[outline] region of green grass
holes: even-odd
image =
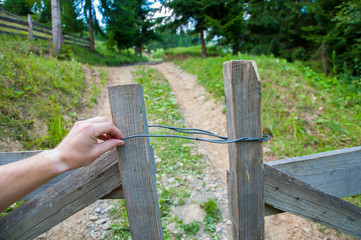
[[[135,55],[133,50],[126,50],[121,54],[106,49],[103,42],[99,41],[95,41],[95,51],[90,51],[88,48],[68,45],[63,45],[62,52],[60,55],[60,58],[65,59],[70,59],[74,58],[80,63],[93,65],[100,66],[118,66],[126,64],[130,64],[138,62],[144,62],[148,61],[148,58],[144,56],[141,58]]]
[[[199,45],[195,46],[189,47],[180,47],[168,49],[164,51],[164,54],[168,56],[167,58],[170,59],[174,58],[177,56],[182,58],[187,57],[200,57],[201,55],[201,46]],[[213,56],[218,55],[218,54],[217,50],[213,47],[207,47],[207,54],[211,56]]]
[[[271,140],[264,145],[271,149],[265,153],[273,159],[297,156],[361,145],[360,135],[361,131],[360,123],[361,119],[361,92],[354,91],[350,86],[340,84],[336,78],[326,77],[313,71],[299,62],[289,63],[284,60],[265,56],[258,56],[241,55],[239,56],[230,56],[202,59],[204,58],[193,58],[175,61],[184,70],[197,76],[199,83],[219,101],[224,102],[224,91],[222,67],[223,63],[232,59],[237,60],[245,59],[257,61],[262,87],[262,114],[264,133],[271,135]]]
[[[221,218],[221,213],[219,208],[215,199],[209,199],[209,200],[203,203],[202,206],[205,211],[206,215],[205,219],[204,220],[205,232],[209,233],[213,238],[213,239],[217,237],[215,234],[216,230],[215,224],[220,222],[222,217]]]
[[[46,58],[42,57],[43,46],[29,41],[13,38],[7,39],[1,38],[0,54],[1,61],[0,68],[0,110],[1,114],[0,135],[7,136],[22,143],[24,149],[31,149],[35,147],[54,147],[59,140],[55,138],[55,133],[59,133],[61,138],[66,133],[65,129],[67,124],[63,116],[68,116],[70,121],[69,113],[80,111],[84,106],[82,96],[87,87],[84,80],[84,75],[80,64],[74,60],[70,61],[59,61],[55,58]],[[39,136],[33,132],[33,127],[38,123],[46,123],[48,130],[47,136]],[[38,127],[43,128],[43,126],[38,124]],[[59,125],[59,120],[63,123]]]
[[[0,41],[0,57],[1,61],[0,68],[0,133],[3,138],[8,138],[19,141],[22,145],[24,150],[29,149],[43,149],[55,147],[67,133],[69,128],[76,120],[77,113],[94,105],[100,93],[100,87],[105,85],[107,80],[107,75],[105,71],[100,70],[101,79],[99,84],[93,78],[89,84],[85,83],[85,78],[81,64],[73,58],[69,61],[61,61],[56,58],[48,56],[48,45],[43,41],[33,41],[25,40],[20,37],[13,37],[1,36]]]
[[[176,206],[180,206],[184,204],[186,199],[190,197],[190,191],[187,187],[188,183],[186,177],[190,175],[199,177],[204,168],[204,163],[201,159],[201,155],[194,154],[196,145],[188,140],[173,138],[152,138],[151,141],[156,157],[156,167],[157,187],[161,214],[165,239],[179,239],[183,236],[192,235],[198,232],[197,228],[201,226],[198,222],[188,226],[185,226],[175,218],[171,216],[171,209]],[[136,81],[141,84],[143,88],[146,108],[148,121],[149,124],[159,124],[183,127],[183,115],[169,86],[168,83],[160,73],[153,69],[141,67],[133,73]],[[110,238],[119,238],[124,232],[119,233],[118,229],[128,229],[123,225],[127,223],[126,216],[122,216],[118,223],[114,220],[113,229]],[[173,236],[166,227],[169,223],[177,221],[177,227],[182,229],[183,233],[179,233],[177,236]],[[150,127],[151,134],[162,134],[167,133],[163,130],[153,130]]]

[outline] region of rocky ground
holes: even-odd
[[[228,217],[228,201],[226,183],[226,170],[228,166],[228,154],[226,145],[199,143],[197,151],[204,156],[207,166],[200,179],[189,177],[191,196],[186,201],[185,205],[173,209],[173,213],[182,218],[184,223],[195,221],[202,221],[204,214],[198,203],[210,198],[215,198],[222,212],[223,219],[216,227],[216,233],[223,239],[231,239],[231,223]],[[212,131],[220,135],[226,135],[226,120],[222,104],[214,101],[197,82],[195,77],[182,71],[171,63],[163,63],[151,66],[161,72],[168,81],[180,106],[184,113],[186,127],[194,127]],[[115,205],[115,200],[100,200],[59,224],[36,239],[106,239],[110,226],[111,221],[108,214]],[[298,239],[352,239],[334,231],[287,213],[283,213],[274,216],[266,217],[266,239],[273,240]],[[132,81],[131,72],[134,68],[133,66],[106,68],[109,75],[109,84],[127,83]],[[98,103],[90,113],[84,114],[84,118],[100,115],[111,118],[106,88],[104,90]],[[197,239],[209,239],[208,235],[201,231],[197,234]],[[180,230],[175,228],[175,224],[170,224],[166,227],[175,234]],[[276,160],[266,154],[265,161]],[[269,151],[266,145],[264,151]]]

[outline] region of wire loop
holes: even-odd
[[[173,127],[161,125],[150,125],[147,127],[159,128],[163,128],[182,133],[189,134],[196,134],[210,136],[220,139],[208,139],[204,138],[192,137],[176,135],[158,135],[146,134],[134,135],[126,137],[122,140],[127,140],[135,138],[144,137],[144,138],[159,137],[164,137],[179,138],[192,140],[208,142],[210,143],[225,144],[237,142],[256,141],[265,142],[263,141],[267,141],[271,138],[270,137],[269,135],[265,135],[264,134],[262,138],[254,138],[246,137],[235,139],[228,139],[227,137],[221,136],[211,132],[205,130],[193,128],[187,128]]]

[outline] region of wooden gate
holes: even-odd
[[[233,239],[264,239],[264,216],[280,213],[286,211],[356,237],[361,238],[361,208],[342,200],[343,197],[361,194],[361,147],[358,147],[263,163],[262,142],[238,142],[229,144],[230,170],[227,174],[228,180],[229,209],[233,227]],[[32,239],[100,198],[124,198],[128,214],[132,239],[163,239],[163,235],[156,187],[154,155],[148,138],[137,138],[127,141],[126,145],[115,150],[105,153],[89,166],[57,177],[25,197],[26,203],[0,219],[0,239]],[[261,85],[255,61],[231,61],[224,64],[224,69],[228,135],[230,139],[245,137],[262,138],[261,111]],[[127,136],[138,134],[147,134],[148,130],[142,88],[137,84],[108,86],[113,120],[114,124]],[[27,158],[40,151],[27,152],[0,153],[0,165]]]

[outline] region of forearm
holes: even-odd
[[[19,200],[40,186],[58,175],[62,172],[55,163],[56,158],[54,152],[50,151],[46,151],[29,158],[13,163],[5,165],[0,167],[0,212],[7,208],[13,203]]]

